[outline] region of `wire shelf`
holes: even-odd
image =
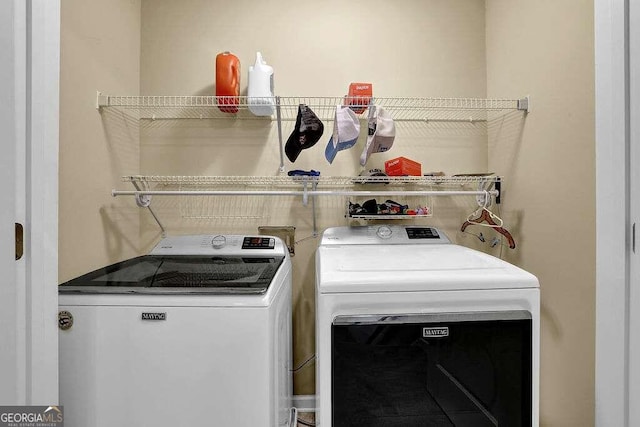
[[[207,220],[212,219],[232,219],[255,220],[265,218],[267,207],[267,198],[276,196],[293,197],[302,197],[303,205],[312,204],[314,234],[317,232],[315,196],[372,197],[383,196],[420,197],[418,206],[432,206],[431,202],[423,197],[438,196],[475,196],[476,198],[499,197],[500,193],[498,183],[502,181],[500,176],[483,174],[458,176],[349,177],[331,176],[326,177],[314,176],[155,176],[135,175],[123,176],[122,180],[133,184],[135,191],[112,190],[112,196],[134,196],[138,206],[148,208],[161,230],[165,233],[165,228],[151,208],[151,197],[156,196],[169,196],[188,200],[179,208],[182,218]],[[429,213],[422,215],[381,215],[351,216],[352,219],[415,219],[429,216],[433,213],[429,207]],[[221,196],[239,196],[246,201],[235,205],[220,202],[217,198]],[[491,189],[494,183],[497,189]]]
[[[276,96],[259,98],[260,104],[272,104],[280,110],[280,121],[295,121],[299,104],[307,104],[321,120],[333,120],[336,105],[351,105],[361,119],[368,116],[367,101],[385,108],[394,120],[423,122],[436,121],[452,121],[469,122],[486,121],[496,114],[517,110],[528,111],[528,98],[516,99],[446,98],[423,98],[377,97],[370,100],[357,97],[300,97]],[[116,108],[134,113],[138,119],[181,119],[185,118],[196,119],[236,119],[277,120],[276,108],[272,116],[262,117],[254,116],[247,108],[255,100],[246,96],[230,97],[202,96],[122,96],[106,95],[98,92],[96,105],[98,109],[109,108]],[[226,110],[233,106],[234,113],[221,111],[220,106]]]
[[[356,200],[349,200],[346,207],[345,217],[350,219],[371,220],[414,220],[422,218],[428,218],[433,216],[432,202],[430,197],[410,197],[401,199],[401,204],[405,205],[401,213],[397,207],[394,213],[394,207],[400,202],[388,200],[379,200],[380,203],[374,199],[366,201],[362,199]],[[385,208],[385,211],[381,211],[374,213],[364,211],[365,204],[373,202],[377,209]]]
[[[424,186],[437,188],[452,187],[476,186],[498,181],[502,178],[496,175],[422,176],[374,176],[370,177],[336,176],[205,176],[167,176],[145,175],[129,175],[121,177],[123,182],[134,182],[149,186],[153,185],[174,186],[223,187],[232,186],[239,187],[298,188],[306,183],[316,184],[318,188],[330,187],[347,188],[357,187],[366,188],[371,185],[377,188],[381,186],[387,187]]]

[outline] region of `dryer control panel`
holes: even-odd
[[[323,233],[321,245],[337,245],[396,244],[445,244],[450,242],[446,235],[441,231],[435,228],[430,227],[410,226],[384,225],[376,226],[340,227],[329,228]]]

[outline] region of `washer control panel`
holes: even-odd
[[[436,244],[451,243],[446,235],[438,229],[432,227],[414,226],[380,225],[376,226],[342,227],[328,228],[323,234],[321,245],[346,245],[351,244],[355,245],[378,244]]]
[[[435,228],[423,227],[408,227],[404,229],[406,230],[408,239],[437,239],[440,237],[438,232]]]
[[[242,245],[242,249],[273,249],[275,245],[275,239],[270,237],[244,237]]]
[[[262,257],[273,256],[281,256],[288,252],[281,239],[273,236],[259,235],[186,235],[182,236],[171,236],[163,238],[150,253],[152,255],[181,255],[250,256]]]

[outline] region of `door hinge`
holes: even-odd
[[[633,223],[632,228],[632,234],[631,238],[632,252],[635,253],[636,251],[636,223]]]
[[[18,260],[22,258],[24,251],[24,232],[22,224],[15,223],[15,259]]]

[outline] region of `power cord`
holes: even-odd
[[[312,427],[316,427],[316,424],[311,422],[299,419],[297,420],[298,424],[303,424],[301,425]]]
[[[292,369],[291,372],[295,373],[302,369],[308,364],[313,361],[316,357],[315,353],[308,358],[300,365],[296,368]]]

